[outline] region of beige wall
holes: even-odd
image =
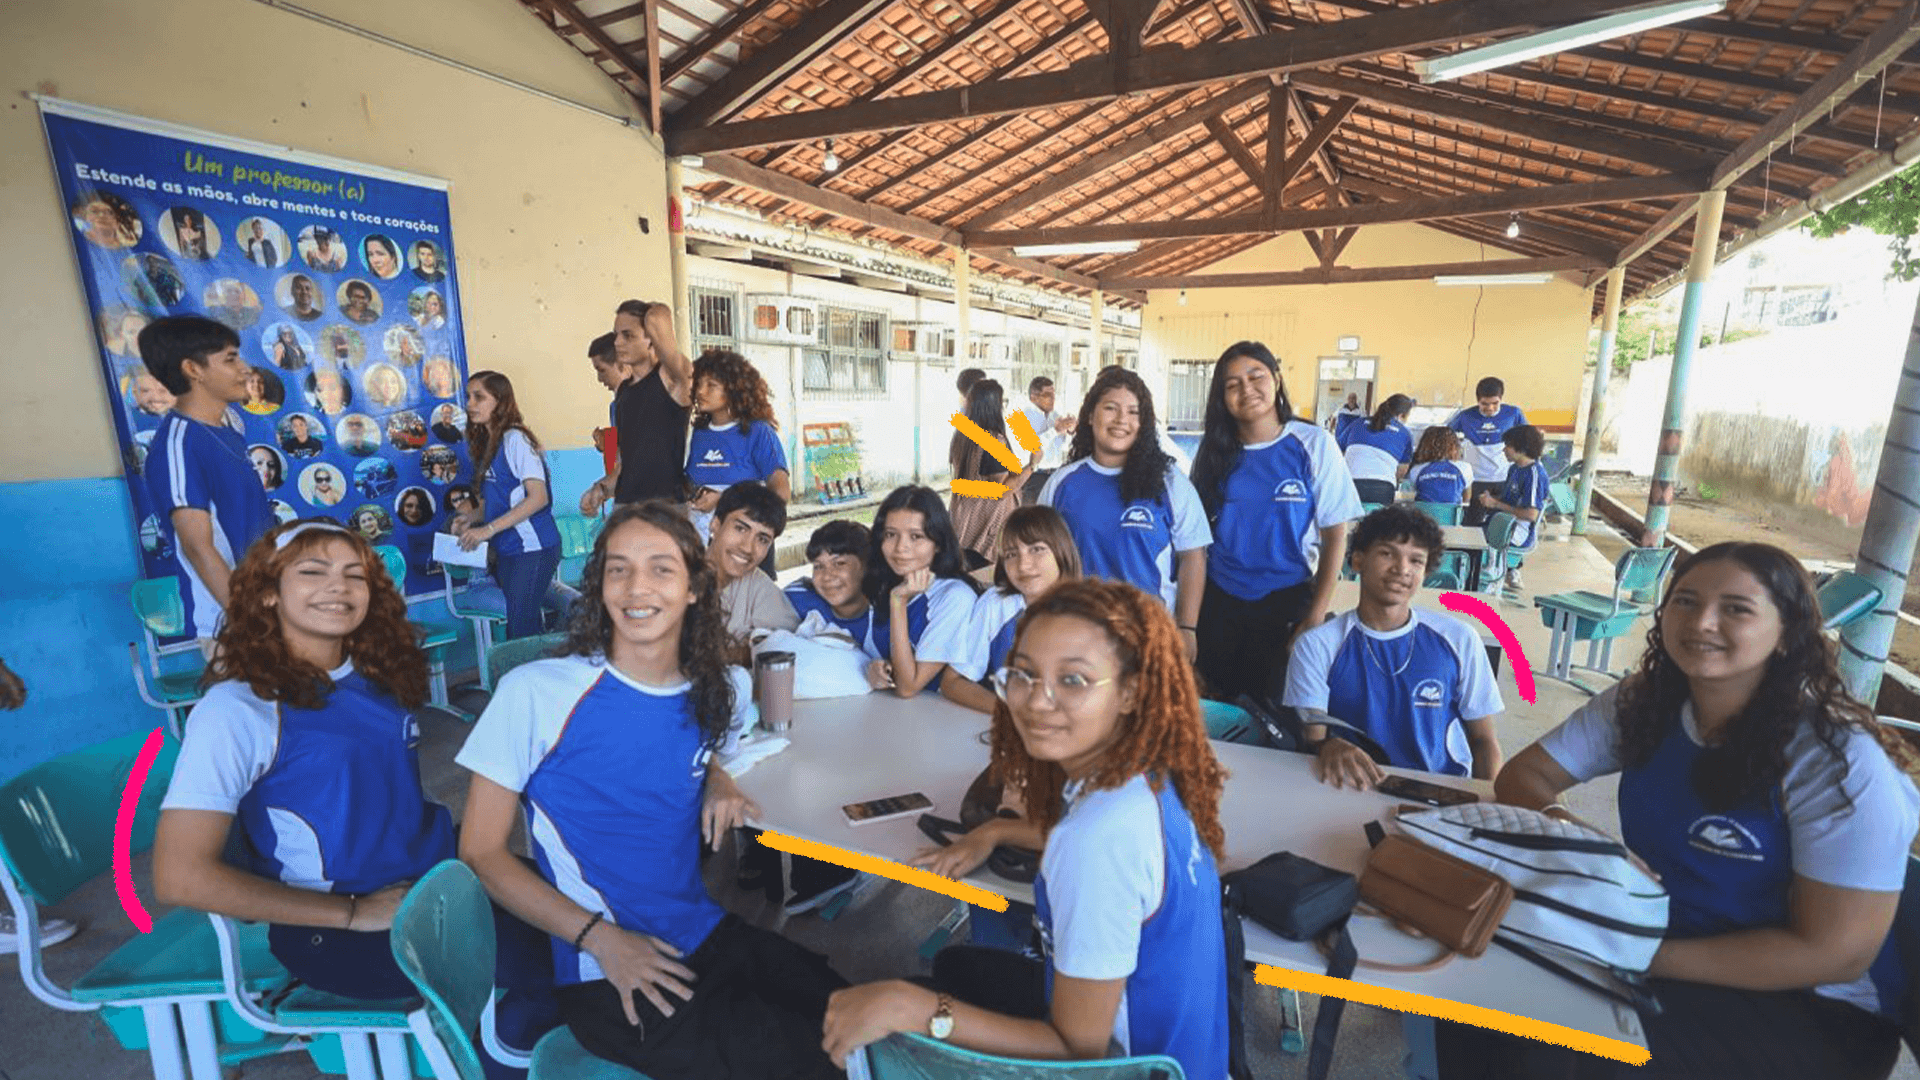
[[[1402,391],[1433,405],[1470,403],[1473,386],[1482,376],[1495,375],[1506,383],[1508,400],[1524,408],[1530,420],[1542,427],[1571,429],[1579,398],[1589,325],[1590,294],[1563,276],[1544,286],[1475,287],[1438,287],[1429,280],[1384,283],[1189,290],[1183,306],[1174,290],[1153,291],[1143,321],[1143,349],[1157,361],[1211,359],[1237,339],[1263,340],[1280,358],[1291,401],[1303,412],[1312,408],[1318,356],[1337,354],[1337,338],[1356,334],[1363,340],[1358,355],[1379,357],[1378,397]],[[1340,259],[1341,265],[1363,267],[1470,261],[1514,257],[1416,224],[1361,228]],[[1280,237],[1202,270],[1203,274],[1296,270],[1316,265],[1316,258],[1298,233]]]
[[[0,116],[0,221],[7,222],[7,257],[0,260],[0,324],[7,336],[0,410],[0,482],[116,475],[120,469],[92,334],[36,107],[22,95],[37,92],[180,124],[448,179],[469,362],[514,377],[529,423],[555,448],[582,446],[606,403],[583,358],[587,340],[610,327],[612,306],[627,295],[664,296],[668,290],[663,156],[643,128],[633,128],[248,0],[62,0],[56,3],[8,3],[0,14],[0,62],[11,104]],[[303,0],[325,14],[610,113],[635,115],[633,103],[601,72],[510,0]]]

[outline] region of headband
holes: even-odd
[[[307,521],[298,524],[275,537],[275,551],[283,551],[294,538],[306,532],[317,530],[335,532],[351,536],[351,531],[336,523],[329,521]]]

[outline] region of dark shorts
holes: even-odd
[[[697,974],[692,1000],[677,1003],[673,1016],[665,1017],[637,991],[632,997],[641,1025],[629,1025],[616,990],[605,980],[560,987],[557,993],[562,1017],[582,1046],[596,1055],[646,1074],[651,1080],[828,1080],[842,1076],[823,1050],[823,1023],[829,995],[849,984],[831,969],[825,957],[729,914],[683,963]]]

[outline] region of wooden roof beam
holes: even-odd
[[[1310,158],[1324,147],[1357,105],[1359,100],[1351,96],[1343,96],[1315,123],[1302,142],[1287,154],[1285,160],[1274,170],[1271,157],[1268,165],[1271,171],[1264,188],[1276,211],[1280,208],[1280,197],[1285,188]],[[1271,155],[1274,147],[1271,142],[1268,149]]]
[[[662,67],[662,81],[670,83],[691,69],[722,45],[733,39],[736,34],[780,0],[752,0],[737,8],[718,24],[712,27]]]
[[[1102,288],[1135,290],[1267,287],[1313,284],[1367,283],[1418,280],[1446,275],[1495,274],[1582,271],[1605,268],[1605,264],[1590,256],[1574,255],[1537,258],[1504,259],[1382,267],[1329,268],[1325,266],[1295,271],[1149,277],[1101,278]]]
[[[733,115],[831,49],[890,4],[893,0],[830,0],[808,12],[797,25],[783,30],[773,41],[730,69],[728,73],[674,113],[673,123],[676,130],[703,129]]]
[[[1260,160],[1255,157],[1247,146],[1224,121],[1217,117],[1210,117],[1206,122],[1207,129],[1216,141],[1227,151],[1228,155],[1256,190],[1265,190],[1266,178]]]
[[[710,122],[725,111],[714,106],[740,100],[739,90],[766,83],[760,76],[799,54],[816,55],[818,41],[786,46],[816,19],[830,26],[845,25],[822,14],[886,2],[882,0],[830,0],[797,28],[678,113],[667,143],[670,154],[709,153],[914,126],[966,116],[989,116],[1107,99],[1124,94],[1178,88],[1280,72],[1296,71],[1537,25],[1541,17],[1537,0],[1444,0],[1292,31],[1281,37],[1229,40],[1191,48],[1164,46],[1146,49],[1131,59],[1110,54],[1075,64],[1065,70],[895,98],[720,124]],[[1631,0],[1556,0],[1555,19],[1572,20],[1635,6]]]
[[[551,10],[565,18],[607,55],[613,62],[644,85],[648,85],[648,70],[623,46],[612,39],[600,26],[587,16],[570,0],[542,0]],[[658,94],[653,102],[649,103],[649,109],[658,110]]]

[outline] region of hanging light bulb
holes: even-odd
[[[836,172],[841,167],[841,161],[834,151],[832,138],[827,138],[825,145],[825,156],[823,162],[824,171],[828,173]]]
[[[1505,235],[1510,239],[1518,238],[1521,234],[1521,228],[1517,214],[1510,218],[1510,221],[1505,231]]]
[[[1179,292],[1177,301],[1179,305],[1184,306],[1187,304],[1187,293],[1185,289],[1183,289]]]

